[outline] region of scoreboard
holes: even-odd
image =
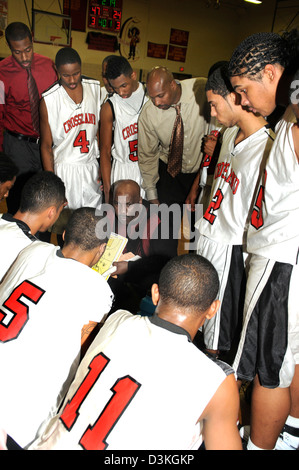
[[[121,28],[122,8],[122,0],[89,0],[88,19],[88,27],[93,29],[102,30],[113,32],[119,32]]]

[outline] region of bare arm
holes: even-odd
[[[103,188],[105,197],[105,202],[108,203],[109,201],[109,195],[111,183],[111,150],[112,142],[113,120],[113,115],[112,110],[110,105],[107,101],[101,108],[100,119],[100,166],[101,176],[103,184]]]
[[[143,180],[143,188],[145,189],[147,198],[150,203],[159,204],[158,195],[157,193],[156,184],[159,179],[159,146],[160,142],[153,126],[145,111],[144,107],[138,121],[138,161],[140,170]]]
[[[48,116],[47,109],[44,99],[42,99],[40,103],[40,124],[41,146],[41,155],[43,167],[45,171],[50,171],[54,172],[54,156],[52,148],[52,135],[48,120]]]
[[[191,208],[190,209],[193,213],[195,210],[195,205],[197,201],[199,195],[200,189],[199,185],[200,177],[200,170],[199,170],[197,175],[195,178],[188,195],[186,199],[185,204],[190,204]]]
[[[220,386],[204,411],[200,419],[203,419],[203,431],[206,450],[242,450],[242,445],[237,426],[238,414],[240,404],[239,399],[239,394],[234,374],[228,376]]]

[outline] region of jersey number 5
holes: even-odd
[[[134,397],[141,385],[128,375],[117,380],[111,389],[113,393],[110,399],[94,424],[86,429],[79,442],[82,447],[87,450],[105,450],[108,446],[106,440],[111,431]],[[95,356],[89,365],[89,371],[73,397],[66,405],[60,418],[67,430],[70,431],[79,415],[79,409],[83,403],[86,397],[99,377],[110,361],[102,352],[99,355]]]
[[[0,342],[6,342],[17,338],[29,318],[29,307],[20,300],[23,296],[35,304],[38,303],[45,291],[29,281],[24,281],[17,287],[16,287],[9,297],[4,303],[3,306],[12,314],[10,321],[5,322],[7,315],[0,309]]]
[[[134,139],[136,140],[129,141],[129,151],[130,151],[129,155],[129,159],[133,162],[139,161],[138,160],[138,139]]]

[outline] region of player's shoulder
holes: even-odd
[[[44,98],[49,96],[51,95],[55,96],[55,94],[57,94],[61,87],[62,86],[59,80],[57,80],[52,84],[42,93],[42,97]]]
[[[215,377],[219,377],[223,379],[235,373],[232,367],[227,363],[217,358],[215,358],[210,355],[206,354],[200,350],[198,350],[198,352],[201,357],[201,367],[203,372],[204,370],[207,375],[209,373]]]
[[[211,361],[227,376],[233,375],[234,374],[234,370],[230,365],[223,361],[219,359],[210,358]]]
[[[81,82],[87,86],[91,86],[98,87],[100,90],[101,86],[100,81],[96,79],[83,75],[81,77]]]

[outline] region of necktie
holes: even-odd
[[[174,178],[181,170],[182,166],[182,162],[184,131],[183,124],[181,115],[180,110],[181,105],[175,106],[177,115],[175,121],[171,139],[170,146],[170,150],[168,160],[168,165],[167,170],[170,175]]]
[[[29,96],[31,109],[32,123],[35,130],[38,135],[39,135],[39,95],[36,83],[33,76],[32,75],[31,70],[29,67],[27,70],[28,78],[27,76],[27,81]]]

